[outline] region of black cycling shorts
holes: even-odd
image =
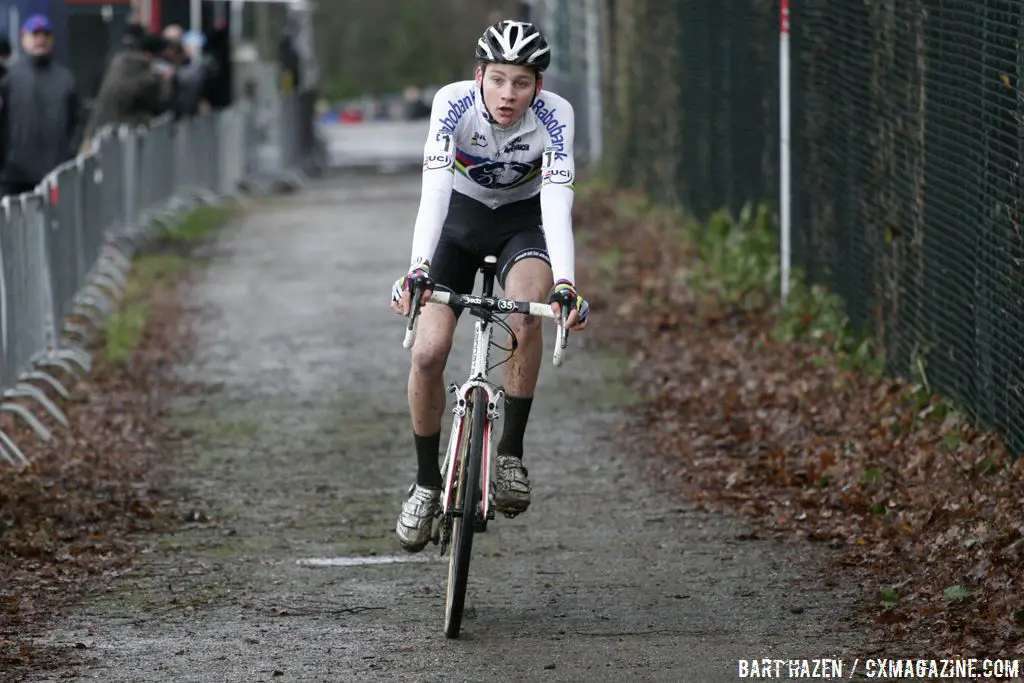
[[[496,271],[498,283],[504,290],[507,274],[514,264],[527,258],[538,258],[550,264],[543,232],[539,195],[493,209],[474,199],[453,190],[448,211],[430,268],[431,277],[439,287],[460,294],[472,294],[478,270],[487,255],[497,256]]]

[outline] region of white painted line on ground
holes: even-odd
[[[371,556],[361,556],[326,558],[314,558],[300,559],[295,562],[300,566],[313,567],[346,567],[415,562],[429,562],[441,560],[435,553],[430,554]]]

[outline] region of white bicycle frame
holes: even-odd
[[[487,521],[490,504],[490,461],[493,427],[500,416],[499,407],[504,396],[504,390],[490,382],[487,375],[489,364],[493,325],[491,321],[477,319],[475,323],[472,357],[469,379],[460,386],[452,383],[447,390],[457,397],[453,411],[454,417],[444,461],[442,467],[444,482],[442,501],[442,513],[447,514],[452,507],[451,497],[455,466],[455,453],[468,425],[465,419],[469,397],[475,387],[484,388],[487,398],[484,441],[481,468],[482,485],[481,497],[482,519]],[[560,323],[556,328],[556,340],[553,359],[554,366],[561,366],[565,347],[566,331]],[[529,302],[527,314],[552,319],[557,318],[551,305]],[[448,304],[457,297],[446,291],[433,291],[425,303]],[[498,310],[512,312],[517,310],[517,302],[491,297],[486,297],[496,302]],[[414,319],[407,330],[403,346],[409,350],[414,344],[416,328]],[[482,297],[462,297],[477,305],[483,302]]]

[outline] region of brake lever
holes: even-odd
[[[566,313],[566,306],[563,304],[560,308],[560,327],[562,332],[560,345],[563,350],[566,349],[570,330],[566,326],[569,317],[569,313]]]
[[[418,283],[414,282],[410,289],[411,298],[410,303],[410,308],[409,318],[410,320],[409,327],[411,330],[413,323],[420,312],[423,287]]]
[[[414,282],[410,288],[411,302],[409,316],[409,320],[403,345],[404,349],[410,349],[414,343],[416,334],[415,328],[417,316],[419,315],[421,304],[421,294],[423,290],[422,286],[418,283]]]
[[[561,325],[564,331],[564,333],[561,344],[563,349],[566,348],[567,343],[570,330],[565,326],[575,307],[575,298],[570,295],[566,294],[560,307]]]

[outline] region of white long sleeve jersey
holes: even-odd
[[[571,220],[575,167],[573,156],[574,112],[572,105],[559,95],[542,90],[519,122],[506,128],[495,126],[483,103],[483,96],[475,81],[467,80],[446,85],[437,92],[433,100],[430,125],[424,153],[421,199],[414,229],[411,262],[431,259],[439,239],[453,189],[493,208],[540,194],[542,225],[555,281],[563,279],[574,283],[574,243]]]

